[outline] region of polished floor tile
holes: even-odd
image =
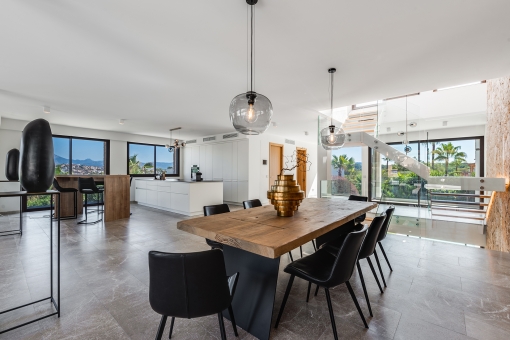
[[[378,247],[383,272],[387,285],[381,294],[366,260],[360,261],[374,317],[369,317],[367,304],[356,269],[350,281],[370,328],[365,329],[345,285],[335,287],[331,292],[339,339],[510,339],[510,254],[390,234],[383,243],[394,271],[390,271]],[[149,274],[147,252],[151,250],[170,252],[191,252],[209,249],[202,238],[177,230],[176,223],[186,217],[133,204],[131,219],[93,225],[78,225],[76,220],[62,221],[60,234],[61,248],[61,298],[62,314],[60,318],[52,317],[1,335],[1,339],[153,339],[161,317],[151,309],[148,299]],[[44,212],[24,214],[24,236],[0,237],[0,309],[5,310],[49,295],[50,288],[49,265],[49,221]],[[296,279],[279,327],[271,332],[271,339],[332,339],[333,335],[325,295],[322,289],[306,303],[307,282]],[[176,319],[172,339],[220,339],[216,315],[192,320]],[[51,303],[45,301],[0,316],[0,330],[41,316],[52,311]],[[279,309],[289,277],[282,269],[291,261],[286,254],[281,260],[279,278],[273,315],[273,323]],[[0,216],[0,231],[18,228],[19,215]],[[228,339],[235,339],[230,321],[224,320]],[[243,330],[239,329],[239,339],[256,339]],[[303,246],[304,256],[314,252],[311,243]],[[294,259],[299,258],[299,248],[293,251]],[[168,338],[168,324],[163,338]]]

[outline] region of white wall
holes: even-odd
[[[249,187],[250,199],[258,198],[264,203],[268,203],[267,194],[269,187],[269,143],[283,144],[284,148],[284,155],[290,159],[297,147],[306,149],[309,155],[309,159],[312,163],[310,169],[307,173],[307,197],[317,197],[317,156],[317,145],[312,144],[299,141],[295,141],[295,145],[285,143],[285,137],[281,136],[266,134],[255,136],[249,136],[249,151],[250,155],[249,162]],[[268,164],[264,165],[261,162],[266,159]],[[295,174],[295,170],[289,173]]]
[[[169,139],[100,130],[87,129],[60,125],[51,124],[52,134],[91,138],[105,139],[110,140],[110,174],[127,174],[127,142],[133,142],[164,145]],[[5,156],[8,151],[13,148],[20,148],[21,133],[28,121],[0,118],[0,179],[5,180],[4,167],[5,169]],[[15,211],[19,210],[19,199],[13,198],[0,198],[0,211]],[[8,191],[19,190],[19,184],[9,183],[0,183],[0,191]],[[134,200],[134,190],[132,186],[131,193],[131,200]],[[182,173],[182,161],[181,163],[181,175]]]

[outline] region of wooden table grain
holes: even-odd
[[[269,258],[276,258],[346,223],[376,207],[376,203],[323,198],[308,198],[303,200],[299,209],[293,217],[278,217],[272,205],[237,211],[229,213],[209,216],[180,221],[177,225],[178,229],[234,247],[239,248]]]

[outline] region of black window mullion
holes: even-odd
[[[69,175],[72,175],[72,138],[69,138],[69,156],[68,154],[69,158]]]
[[[156,175],[156,146],[154,146],[154,157],[153,170],[153,174]]]

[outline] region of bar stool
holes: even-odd
[[[61,193],[73,193],[74,210],[74,214],[71,216],[61,217],[61,220],[72,219],[76,219],[77,217],[77,198],[78,190],[74,188],[65,188],[60,186],[56,178],[54,178],[53,181],[53,188]]]
[[[80,193],[85,195],[85,219],[77,223],[80,224],[95,224],[102,221],[102,218],[92,222],[88,222],[87,216],[88,212],[88,195],[101,194],[101,203],[103,203],[103,211],[100,212],[99,209],[97,210],[98,214],[104,212],[104,188],[98,188],[95,183],[94,179],[92,177],[84,178],[78,178],[79,189]]]

